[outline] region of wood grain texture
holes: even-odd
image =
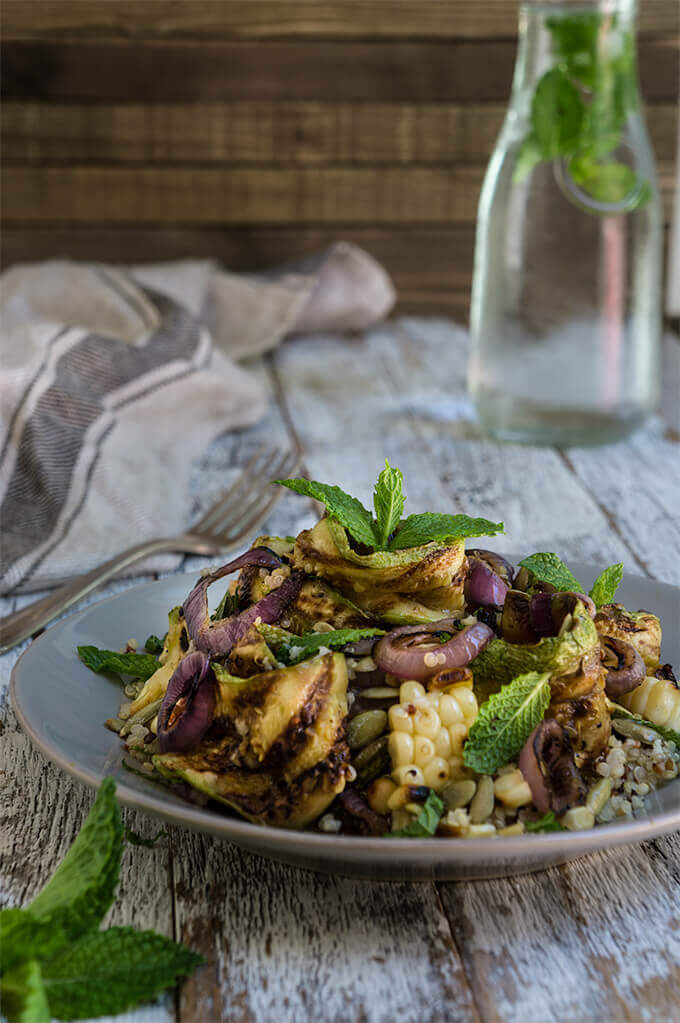
[[[485,168],[480,165],[459,163],[449,167],[323,168],[118,168],[85,166],[67,167],[7,166],[3,174],[2,215],[6,223],[20,222],[38,225],[49,223],[176,224],[295,224],[380,225],[390,224],[425,225],[472,224],[476,219],[478,199]],[[658,167],[665,219],[670,219],[675,181],[673,163],[663,162]]]
[[[379,101],[431,102],[448,101],[508,101],[517,46],[513,40],[467,40],[447,42],[386,42],[298,41],[224,42],[209,40],[197,42],[9,42],[3,47],[2,92],[5,100],[63,100],[71,102],[138,102],[141,95],[146,103],[241,100]],[[639,55],[642,94],[647,101],[672,100],[678,96],[679,37],[670,34],[641,41]]]
[[[4,103],[1,138],[5,162],[129,163],[158,164],[190,163],[196,165],[215,163],[325,166],[329,164],[370,165],[420,165],[488,161],[505,116],[505,105],[470,103],[326,103],[271,100],[264,102],[147,105],[142,103],[98,105],[15,102]],[[657,104],[647,107],[646,116],[656,159],[673,161],[676,153],[677,104]]]
[[[172,933],[206,953],[208,962],[174,999],[118,1018],[124,1023],[299,1023],[304,1020],[361,1023],[460,1023],[676,1023],[680,993],[680,835],[585,858],[546,872],[514,879],[437,885],[375,884],[318,876],[260,859],[221,842],[174,828],[154,850],[131,848],[125,854],[120,898],[113,919]],[[509,531],[496,546],[557,549],[565,556],[600,562],[618,560],[680,584],[680,562],[672,548],[680,483],[674,445],[656,421],[628,442],[584,452],[492,445],[478,436],[462,389],[467,348],[465,334],[446,320],[406,318],[353,339],[322,336],[288,342],[268,360],[252,366],[274,399],[264,420],[253,429],[220,437],[197,461],[192,481],[195,515],[263,439],[287,444],[291,429],[305,442],[307,472],[345,485],[367,502],[377,468],[386,455],[405,471],[410,512],[439,506],[505,518]],[[92,797],[33,752],[6,706],[0,753],[0,903],[16,904],[29,898],[53,868],[80,825]],[[288,534],[312,524],[312,503],[286,493],[262,529]],[[634,484],[640,528],[622,514],[621,490]],[[18,650],[0,658],[0,691],[5,687]],[[129,816],[133,827],[146,835],[156,828],[151,819]],[[205,560],[188,558],[187,567],[199,569]],[[0,615],[16,602],[0,601]]]
[[[445,39],[460,37],[513,36],[517,27],[518,0],[422,0],[416,5],[406,0],[336,0],[321,2],[314,0],[195,0],[107,0],[106,4],[89,0],[3,0],[1,25],[5,38],[39,38],[59,36],[164,37],[206,37],[223,36],[248,38],[295,37],[388,38],[398,36],[418,36]],[[643,33],[677,31],[679,10],[673,0],[644,0],[640,5],[640,28]]]

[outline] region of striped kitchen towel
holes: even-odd
[[[0,348],[0,594],[39,589],[88,570],[137,541],[181,531],[189,523],[191,467],[214,438],[229,430],[254,424],[265,412],[266,396],[257,378],[236,362],[272,348],[287,335],[320,330],[361,329],[382,318],[394,303],[394,290],[383,268],[356,246],[341,242],[307,263],[255,277],[219,271],[212,263],[192,261],[124,269],[63,261],[15,266],[0,278],[2,317]],[[146,570],[174,567],[174,555],[147,561]]]

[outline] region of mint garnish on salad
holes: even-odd
[[[463,762],[479,774],[491,774],[512,760],[519,753],[530,734],[543,718],[550,702],[550,672],[531,672],[518,676],[483,703],[469,733],[469,737],[463,748]]]
[[[492,536],[504,530],[504,523],[494,523],[486,519],[460,515],[426,513],[409,515],[405,520],[401,519],[406,499],[402,490],[403,474],[386,461],[385,469],[381,472],[374,489],[375,518],[359,500],[345,493],[340,487],[299,478],[273,481],[290,489],[299,494],[310,497],[324,504],[327,510],[346,530],[354,540],[373,552],[402,550],[435,542],[445,543],[473,536]]]
[[[97,929],[115,897],[125,836],[112,778],[104,778],[84,825],[52,878],[28,907],[0,910],[0,987],[3,1012],[11,1023],[48,1023],[54,1015],[65,1021],[118,1013],[149,1000],[190,973],[203,961],[201,957],[186,947],[151,931],[138,931],[130,927],[113,927],[103,931]]]
[[[520,561],[519,565],[525,567],[533,576],[535,580],[549,584],[559,591],[569,591],[584,592],[584,588],[556,553],[541,552],[529,556]],[[598,608],[612,602],[622,578],[623,572],[623,563],[618,563],[608,567],[599,575],[588,594]]]

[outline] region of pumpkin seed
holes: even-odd
[[[366,785],[381,775],[389,773],[390,767],[390,760],[387,748],[387,736],[383,735],[358,752],[352,762],[356,770],[359,781],[362,785]]]
[[[399,693],[397,689],[385,686],[380,687],[370,687],[361,691],[361,698],[370,699],[380,700],[385,699],[398,700]]]
[[[480,824],[484,822],[492,812],[494,807],[494,786],[492,778],[487,775],[482,775],[478,782],[477,790],[469,808],[470,819],[473,824]]]
[[[612,780],[604,777],[592,785],[588,793],[586,801],[587,807],[596,815],[601,811],[611,795],[612,789]]]
[[[617,733],[627,738],[635,739],[648,745],[652,745],[659,736],[656,731],[631,719],[623,718],[616,718],[612,720],[612,726]]]
[[[440,794],[448,810],[454,810],[468,805],[475,795],[477,787],[476,782],[470,779],[464,779],[449,782],[444,786]]]
[[[351,719],[347,724],[346,735],[347,742],[351,750],[360,750],[383,734],[387,726],[387,713],[381,709],[374,709],[361,712]]]

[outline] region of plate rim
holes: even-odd
[[[210,834],[254,849],[267,846],[266,855],[276,855],[279,845],[281,856],[307,856],[322,860],[338,857],[363,860],[364,854],[380,853],[383,861],[387,847],[395,852],[389,859],[396,868],[407,860],[422,866],[435,859],[442,866],[482,861],[513,859],[520,869],[520,861],[529,861],[544,852],[546,861],[552,852],[565,859],[656,838],[680,829],[680,806],[640,818],[624,819],[584,830],[494,837],[492,844],[488,838],[450,838],[448,842],[440,838],[392,838],[386,848],[385,837],[350,836],[280,828],[258,824],[190,804],[179,806],[164,804],[161,795],[137,791],[116,778],[116,795],[123,805],[197,832]],[[9,691],[11,705],[23,730],[32,742],[50,762],[70,776],[96,791],[106,774],[93,771],[62,755],[34,725],[22,706],[18,688],[23,662],[32,651],[49,642],[52,634],[94,609],[148,589],[159,588],[196,576],[196,570],[135,583],[66,615],[30,643],[17,659],[11,670]],[[680,596],[680,586],[627,573],[628,578],[663,588]],[[598,571],[598,565],[572,560],[572,564]]]

